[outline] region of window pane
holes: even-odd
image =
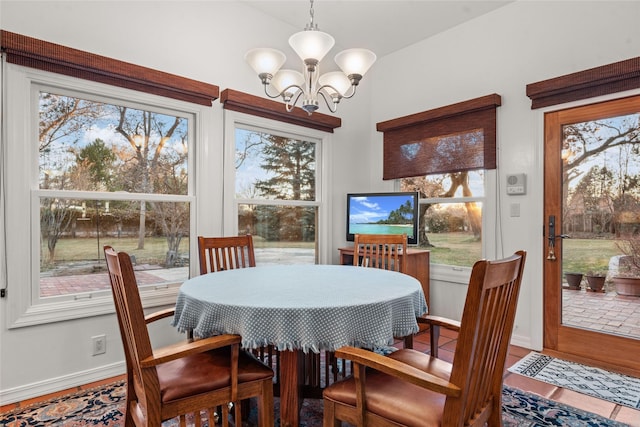
[[[432,263],[462,266],[472,266],[475,261],[482,258],[482,203],[478,201],[456,201],[461,198],[482,198],[484,194],[484,185],[485,171],[470,171],[453,173],[428,175],[420,177],[404,178],[400,180],[400,191],[418,191],[421,197],[419,212],[419,246],[429,248],[431,252],[430,258]],[[451,203],[437,203],[444,198],[451,198]],[[440,199],[433,201],[429,199]]]
[[[282,206],[239,204],[238,209],[238,226],[239,234],[253,234],[256,259],[256,263],[261,265],[274,264],[313,264],[317,262],[316,251],[317,238],[316,233],[317,207]]]
[[[456,173],[436,174],[418,177],[400,179],[401,191],[418,191],[421,198],[463,197],[484,197],[484,171],[470,171]]]
[[[40,92],[39,103],[39,153],[40,177],[39,188],[44,189],[94,191],[125,191],[133,193],[177,194],[187,195],[187,175],[188,119],[180,117],[45,92]]]
[[[430,252],[430,261],[435,264],[441,264],[461,266],[471,266],[478,260],[482,258],[481,235],[481,227],[477,228],[481,222],[482,204],[478,202],[469,202],[467,203],[445,203],[427,204],[426,213],[422,218],[426,235],[428,239],[426,243],[421,240],[421,246],[429,246]]]
[[[133,258],[139,286],[180,282],[188,279],[189,249],[189,203],[179,202],[157,202],[86,200],[41,197],[40,202],[41,243],[40,248],[40,297],[48,297],[110,289],[103,252],[103,245],[112,245],[116,250],[128,252]]]
[[[600,274],[608,277],[604,290],[610,292],[616,290],[616,275],[640,276],[640,113],[636,113],[565,125],[562,126],[563,138],[562,160],[563,224],[562,233],[572,237],[562,242],[562,268],[564,273]]]
[[[237,128],[235,137],[236,145],[236,185],[235,190],[237,198],[254,199],[285,200],[298,200],[311,201],[315,200],[316,182],[316,144],[312,142],[299,140],[267,133],[247,130]]]

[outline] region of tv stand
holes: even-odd
[[[430,261],[429,257],[430,251],[421,249],[408,248],[406,253],[398,253],[401,265],[405,262],[407,263],[406,268],[407,273],[420,281],[426,299],[427,307],[429,307],[430,299],[429,289]],[[348,247],[338,248],[340,256],[339,264],[343,265],[353,265],[354,247]]]

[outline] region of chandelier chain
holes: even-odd
[[[314,0],[310,0],[310,21],[306,29],[311,30],[317,30],[317,24],[314,24],[314,5],[313,7]]]

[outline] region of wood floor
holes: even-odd
[[[640,427],[640,410],[636,410],[548,384],[506,371],[504,383],[513,387],[540,395],[548,399],[563,403],[587,411],[628,424],[632,427]],[[60,396],[105,384],[124,378],[120,377],[110,378],[97,382],[20,402],[5,405],[0,408],[0,413]],[[439,357],[448,361],[452,360],[456,342],[457,334],[443,329],[439,344]],[[512,346],[507,361],[507,367],[511,366],[531,351],[527,349]],[[414,348],[424,351],[429,351],[429,335],[424,333],[417,335],[414,341]]]

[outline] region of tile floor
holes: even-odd
[[[627,424],[632,427],[640,427],[640,410],[636,410],[562,388],[509,372],[505,370],[504,384],[526,391],[540,395],[548,399],[569,405],[587,411]],[[439,341],[439,348],[438,357],[452,362],[457,337],[457,333],[442,329]],[[528,354],[531,350],[511,345],[506,363],[507,368],[511,366]],[[414,340],[414,348],[424,351],[429,351],[429,333],[420,333]]]
[[[625,423],[632,427],[640,427],[640,410],[636,410],[541,382],[516,374],[505,371],[505,384],[533,393],[540,395],[548,399],[563,403]],[[16,403],[0,406],[0,413],[19,407],[89,388],[109,383],[123,377],[105,379],[105,380],[68,390],[64,390],[50,395],[42,396]],[[439,357],[452,362],[457,336],[455,332],[442,330],[439,343]],[[507,367],[512,365],[531,351],[526,348],[511,346],[507,360]],[[414,340],[414,348],[424,351],[429,351],[429,333],[419,333]]]

